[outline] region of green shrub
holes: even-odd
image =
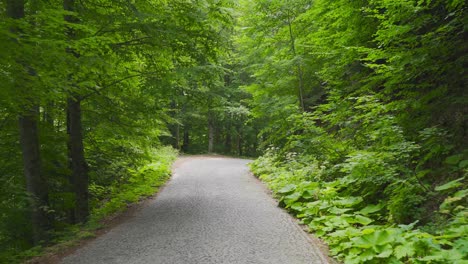
[[[365,194],[350,196],[350,190],[360,179],[350,173],[346,176],[333,181],[322,181],[319,174],[312,177],[295,171],[290,168],[297,168],[298,164],[287,162],[280,162],[278,157],[274,157],[274,152],[270,151],[268,155],[260,158],[251,164],[251,168],[273,191],[279,200],[280,204],[297,217],[315,234],[328,243],[332,255],[346,263],[467,263],[468,253],[467,243],[468,227],[468,210],[465,206],[467,203],[468,191],[465,178],[460,178],[436,187],[431,195],[442,195],[451,194],[441,203],[437,213],[447,215],[447,222],[438,226],[437,232],[431,233],[422,231],[423,225],[416,229],[417,220],[410,224],[406,225],[394,223],[409,221],[419,217],[409,215],[418,213],[416,209],[426,196],[420,185],[402,182],[396,183],[388,189],[389,195],[376,203],[371,203]],[[316,173],[325,173],[326,169],[322,169]]]

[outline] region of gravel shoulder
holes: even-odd
[[[120,263],[125,264],[147,263],[162,264],[180,264],[184,263],[195,264],[247,263],[258,264],[314,264],[329,263],[326,255],[322,253],[318,243],[301,229],[294,219],[277,206],[262,183],[252,176],[247,167],[249,160],[228,158],[219,156],[190,156],[181,158],[174,165],[173,177],[155,198],[149,201],[131,217],[62,260],[64,264]]]

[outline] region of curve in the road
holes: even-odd
[[[246,264],[316,264],[327,263],[326,259],[320,251],[287,213],[277,207],[262,184],[250,174],[246,165],[249,160],[215,157],[194,157],[181,159],[171,180],[159,195],[133,217],[64,259],[61,263],[68,264],[138,264]]]

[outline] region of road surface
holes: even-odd
[[[64,264],[206,264],[316,264],[327,263],[326,259],[314,243],[286,212],[276,206],[276,202],[270,197],[265,187],[249,173],[247,165],[248,160],[218,157],[198,157],[179,158],[172,178],[158,195],[132,217],[62,260]]]

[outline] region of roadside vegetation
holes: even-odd
[[[466,66],[467,62],[466,41],[467,9],[464,1],[331,1],[327,0],[305,1],[261,1],[248,1],[240,22],[238,43],[243,64],[251,79],[244,87],[253,94],[251,103],[253,114],[265,124],[260,136],[265,152],[251,167],[254,173],[268,184],[284,207],[330,246],[331,255],[346,263],[468,263],[468,178]]]
[[[165,148],[153,149],[150,156],[141,166],[134,169],[130,168],[119,181],[115,181],[108,186],[94,183],[89,186],[90,194],[92,198],[90,202],[90,214],[87,222],[80,224],[64,224],[50,233],[50,241],[46,244],[39,245],[23,250],[18,250],[18,248],[7,248],[0,256],[0,260],[5,263],[17,263],[31,258],[56,254],[60,255],[68,249],[75,246],[79,245],[82,240],[95,237],[97,231],[103,228],[106,228],[106,224],[112,221],[114,217],[117,217],[131,206],[143,200],[156,194],[170,177],[171,173],[171,166],[178,154],[172,147],[163,147]],[[35,260],[42,260],[42,257]]]

